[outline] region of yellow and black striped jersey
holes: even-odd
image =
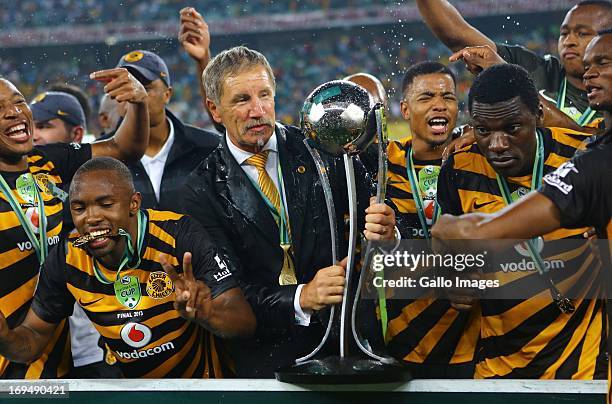
[[[5,172],[1,173],[37,235],[39,231],[40,218],[37,204],[24,199],[16,186],[18,179],[25,175],[32,175],[39,187],[47,220],[47,242],[50,249],[59,243],[63,222],[62,218],[63,200],[67,196],[61,188],[68,184],[77,168],[91,157],[91,149],[89,145],[56,144],[35,148],[27,157],[29,169],[23,172]],[[22,322],[30,306],[38,278],[40,266],[34,248],[9,203],[7,196],[0,191],[0,308],[7,319],[9,326],[14,327]],[[70,349],[67,325],[63,323],[40,359],[29,365],[10,363],[0,355],[0,376],[7,378],[54,378],[67,374],[70,364]]]
[[[605,325],[603,301],[585,298],[599,295],[598,291],[603,285],[601,262],[594,256],[586,240],[570,250],[555,243],[541,243],[541,255],[547,263],[563,262],[563,266],[571,269],[549,271],[545,277],[534,271],[508,277],[501,271],[494,273],[502,285],[500,293],[519,297],[528,281],[530,293],[524,300],[499,300],[482,298],[480,305],[482,313],[479,349],[476,367],[476,378],[515,378],[582,379],[605,378],[607,370],[605,354]],[[439,179],[438,200],[443,213],[460,214],[474,212],[492,213],[506,207],[496,179],[496,173],[479,149],[476,143],[452,155],[443,167]],[[588,135],[561,128],[539,128],[544,144],[544,174],[548,174],[572,157]],[[547,289],[548,276],[563,291],[580,284],[587,292],[574,300],[575,312],[567,314],[560,311]],[[506,179],[510,192],[519,197],[529,192],[531,185],[531,175]],[[544,240],[573,239],[582,240],[586,228],[576,229],[560,229],[544,236]],[[527,252],[516,248],[516,261],[531,260]]]
[[[213,298],[228,290],[237,286],[233,273],[233,264],[211,243],[205,230],[192,218],[171,212],[146,210],[148,218],[140,265],[136,268],[122,270],[119,280],[112,284],[103,283],[96,277],[92,258],[85,249],[76,247],[68,241],[54,252],[45,262],[31,309],[46,322],[57,323],[71,314],[75,300],[83,309],[115,356],[124,376],[132,378],[218,378],[228,373],[226,363],[216,339],[211,333],[195,323],[183,319],[174,308],[174,286],[160,264],[160,254],[167,254],[170,263],[175,266],[179,265],[185,252],[191,252],[194,276],[203,281],[210,287]],[[115,279],[116,273],[98,263],[103,275],[108,279]]]
[[[479,333],[479,323],[477,313],[460,312],[451,307],[448,300],[441,299],[431,293],[420,299],[387,299],[387,306],[389,322],[387,332],[388,350],[394,356],[410,363],[427,363],[444,365],[469,363],[473,360]],[[387,198],[395,211],[397,226],[404,239],[421,239],[425,238],[416,210],[416,206],[407,172],[407,162],[408,150],[411,144],[409,138],[390,142],[388,146],[388,175]],[[426,166],[439,167],[442,160],[421,161],[413,159],[416,175]],[[433,216],[433,204],[435,195],[429,195],[430,200],[424,200],[427,220],[431,220]],[[470,373],[464,377],[471,377]]]

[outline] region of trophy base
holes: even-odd
[[[387,363],[369,358],[359,357],[347,357],[331,356],[323,359],[314,359],[299,364],[283,367],[275,371],[275,376],[278,381],[295,384],[366,384],[395,383],[411,380],[411,375],[407,368],[395,360],[391,360]]]

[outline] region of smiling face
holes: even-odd
[[[587,91],[587,95],[589,102],[589,106],[594,109],[610,112],[612,111],[612,34],[606,34],[595,38],[587,48],[584,60],[585,72],[584,77],[584,81]]]
[[[542,118],[542,108],[540,107],[537,114],[532,113],[518,96],[509,100],[490,104],[481,103],[477,101],[473,101],[471,116],[477,144],[480,150],[497,173],[505,177],[523,176],[532,172],[536,145],[535,131]]]
[[[31,111],[24,97],[10,81],[4,79],[0,79],[0,158],[9,161],[17,161],[30,152],[33,146],[32,139],[34,124]]]
[[[136,236],[134,230],[137,226],[137,213],[140,207],[141,199],[140,194],[133,191],[119,175],[109,170],[96,170],[83,173],[73,179],[74,183],[70,191],[70,211],[77,231],[82,235],[105,233],[116,236],[120,228],[128,231],[134,241]],[[99,259],[107,266],[115,266],[121,258],[125,248],[125,238],[118,236],[98,237],[87,244],[87,250],[93,256]]]
[[[256,153],[265,145],[273,133],[275,126],[275,116],[274,85],[264,66],[259,65],[238,72],[232,75],[228,75],[223,78],[222,90],[218,105],[208,98],[207,103],[214,120],[224,125],[227,134],[233,144],[243,150]]]
[[[574,6],[567,14],[560,28],[560,35],[558,41],[558,52],[562,63],[568,75],[581,79],[584,72],[583,64],[582,62],[586,47],[596,34],[610,24],[610,20],[612,13],[603,7],[595,5]]]
[[[403,118],[409,121],[411,130],[415,139],[423,140],[433,147],[443,144],[448,141],[456,123],[458,108],[457,98],[455,94],[455,85],[451,76],[443,73],[433,73],[416,76],[413,82],[408,86],[400,105]]]

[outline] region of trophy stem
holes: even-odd
[[[354,168],[354,161],[352,156],[345,154],[343,155],[348,195],[349,209],[349,233],[348,260],[345,275],[345,285],[340,317],[340,357],[343,358],[349,355],[350,322],[349,319],[351,311],[351,305],[353,303],[349,301],[349,293],[355,262],[355,254],[357,238],[357,197]]]
[[[327,169],[317,149],[311,147],[308,139],[304,139],[305,146],[313,158],[322,185],[329,221],[331,241],[331,251],[333,264],[338,263],[337,252],[337,243],[338,237],[337,233],[335,209],[331,187],[327,173]],[[307,361],[314,357],[322,348],[328,340],[335,316],[335,306],[331,306],[328,322],[324,336],[318,345],[313,351],[306,355],[296,359],[296,363],[299,364]]]

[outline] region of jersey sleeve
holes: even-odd
[[[573,228],[593,225],[591,216],[600,209],[596,196],[602,193],[603,189],[598,189],[598,183],[597,178],[601,175],[596,164],[590,164],[595,157],[597,153],[584,153],[559,166],[554,172],[550,173],[543,178],[543,185],[538,191],[550,199],[560,210],[562,227]]]
[[[454,168],[454,158],[452,154],[442,166],[438,179],[437,192],[437,201],[441,213],[444,214],[460,215],[464,213],[462,207],[456,185],[456,171]]]
[[[84,163],[92,158],[92,153],[91,144],[61,143],[56,143],[42,146],[37,146],[38,149],[45,153],[48,159],[51,160],[56,167],[64,183],[69,185],[77,169]]]
[[[213,243],[205,229],[194,219],[188,216],[185,216],[179,220],[178,233],[176,239],[176,248],[180,263],[185,252],[191,252],[194,277],[199,280],[204,281],[210,289],[213,298],[234,287],[238,287],[238,283],[236,279],[236,264]]]
[[[528,71],[538,90],[545,90],[552,94],[556,94],[562,78],[562,67],[558,59],[550,55],[540,56],[525,47],[517,45],[509,45],[496,43],[497,52],[506,62],[519,65]]]
[[[62,242],[54,248],[46,259],[40,273],[38,282],[31,307],[34,312],[44,321],[55,324],[72,315],[75,300],[73,295],[69,291],[67,287],[66,275],[65,242]]]

